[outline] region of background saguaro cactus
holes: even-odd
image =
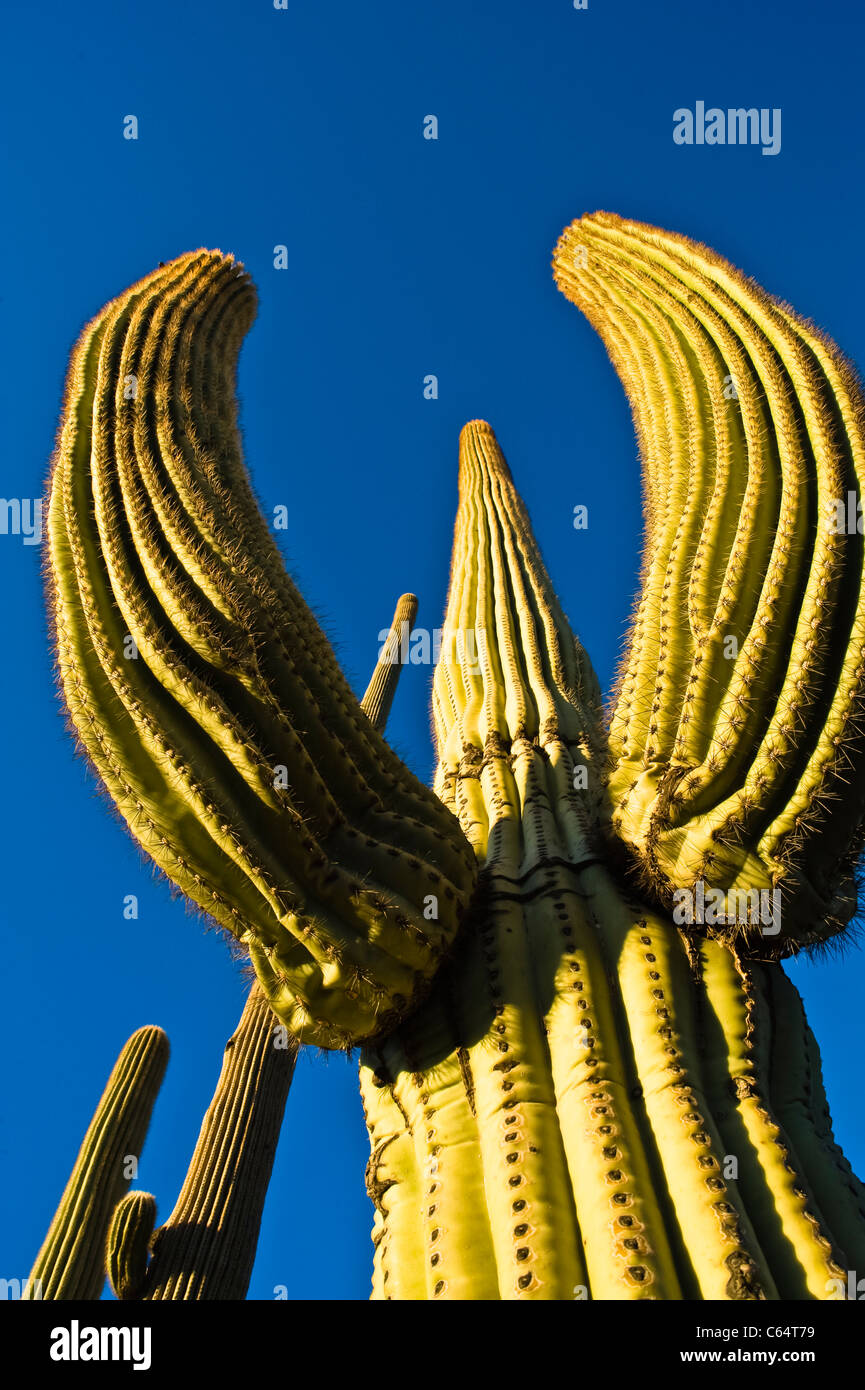
[[[123,1047],[86,1134],[57,1211],[30,1274],[28,1297],[51,1299],[98,1299],[105,1277],[105,1246],[114,1208],[132,1181],[131,1160],[137,1161],[145,1139],[150,1117],[168,1061],[168,1040],[160,1028],[148,1027],[137,1030]]]
[[[556,277],[604,335],[632,397],[644,457],[648,531],[644,587],[608,736],[596,678],[557,601],[521,501],[489,425],[475,421],[463,430],[451,585],[433,701],[439,757],[434,796],[410,775],[377,732],[391,686],[380,670],[362,707],[350,692],[327,642],[283,569],[248,487],[228,406],[233,359],[252,312],[250,283],[230,258],[200,251],[163,267],[106,308],[86,330],[73,358],[50,507],[52,593],[60,673],[79,739],[137,840],[186,893],[246,945],[268,1003],[302,1043],[362,1048],[361,1083],[371,1140],[368,1189],[376,1205],[374,1296],[404,1298],[827,1298],[865,1246],[865,1195],[831,1140],[815,1043],[778,959],[841,930],[856,910],[853,868],[862,840],[862,540],[830,528],[838,493],[860,485],[862,398],[854,375],[833,346],[704,247],[601,214],[566,231],[556,255]],[[676,915],[679,896],[714,893],[715,913],[695,922]],[[779,893],[781,917],[762,920],[752,894]]]

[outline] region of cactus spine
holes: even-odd
[[[600,213],[567,228],[555,252],[555,279],[601,333],[630,396],[643,458],[647,537],[642,592],[608,730],[593,667],[563,615],[506,463],[487,423],[463,429],[450,593],[432,699],[439,759],[433,795],[410,775],[380,737],[398,669],[383,656],[361,705],[351,695],[322,632],[284,572],[243,470],[231,408],[234,361],[254,303],[248,279],[229,257],[201,251],[165,266],[108,306],[86,330],[73,358],[48,520],[58,659],[70,714],[87,753],[138,841],[184,892],[247,946],[265,1000],[300,1042],[361,1049],[361,1087],[371,1144],[366,1186],[375,1205],[373,1297],[408,1299],[760,1299],[833,1297],[865,1236],[864,1192],[832,1140],[815,1043],[779,959],[841,931],[856,909],[854,870],[865,812],[863,539],[832,525],[840,499],[862,492],[864,402],[855,375],[832,344],[703,246]],[[145,1297],[237,1296],[248,1275],[206,1285],[198,1241],[215,1215],[206,1190],[241,1192],[215,1159],[206,1122],[190,1178],[196,1196],[162,1228]],[[760,894],[781,894],[783,928],[766,933]],[[158,1271],[174,1231],[188,1236],[191,1254]],[[712,894],[709,914],[681,917],[681,894]],[[386,651],[415,613],[410,594],[398,606]]]
[[[167,1065],[169,1046],[165,1034],[156,1026],[137,1029],[122,1049],[88,1129],[56,1213],[31,1272],[28,1297],[35,1297],[34,1289],[41,1289],[39,1296],[47,1300],[98,1299],[104,1283],[106,1239],[114,1208],[132,1181],[125,1171],[128,1160],[139,1156],[144,1143],[152,1111]]]

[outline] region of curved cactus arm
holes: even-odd
[[[62,686],[78,738],[136,840],[190,899],[247,945],[271,1006],[303,1041],[346,1048],[401,1016],[423,992],[454,937],[475,879],[474,859],[451,813],[403,765],[365,717],[317,623],[286,573],[246,477],[233,416],[234,360],[254,313],[255,293],[242,267],[220,253],[199,251],[162,267],[107,306],[85,330],[73,354],[51,488],[49,588]],[[438,922],[425,920],[418,896],[430,884],[442,901]]]
[[[143,1147],[153,1106],[167,1066],[169,1051],[168,1039],[161,1029],[150,1026],[136,1030],[121,1051],[86,1134],[61,1201],[29,1277],[28,1296],[54,1300],[99,1299],[105,1278],[106,1238],[113,1211],[132,1180],[127,1171],[130,1159],[137,1159]]]
[[[242,1300],[246,1294],[255,1257],[261,1218],[298,1049],[296,1041],[274,1016],[258,984],[251,989],[235,1034],[227,1041],[219,1082],[204,1120],[184,1184],[170,1217],[156,1232],[151,1242],[152,1256],[143,1298],[147,1300]]]
[[[862,845],[865,802],[865,580],[863,538],[854,522],[865,479],[865,402],[854,372],[831,342],[707,248],[655,228],[604,213],[576,221],[563,235],[554,253],[555,280],[603,337],[632,402],[645,474],[646,540],[642,587],[611,725],[613,826],[641,863],[644,883],[670,907],[674,890],[704,883],[725,893],[721,909],[729,937],[781,956],[842,929],[857,908],[853,864]],[[774,939],[761,930],[755,891],[782,893],[783,929]]]
[[[156,1202],[152,1194],[136,1191],[127,1194],[115,1207],[109,1227],[106,1250],[106,1263],[108,1279],[116,1298],[121,1301],[137,1300],[144,1290],[148,1271],[149,1246],[156,1222]]]
[[[404,655],[417,612],[418,602],[414,594],[403,594],[398,601],[388,636],[382,648],[367,689],[361,701],[361,707],[378,733],[383,733],[390,711],[402,669]]]

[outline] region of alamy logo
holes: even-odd
[[[51,1332],[50,1358],[55,1361],[132,1361],[134,1370],[149,1370],[151,1365],[151,1329],[147,1327],[99,1327],[87,1326],[81,1327],[78,1321],[73,1319],[69,1327],[55,1327]]]
[[[704,101],[696,101],[694,110],[679,107],[673,114],[673,141],[680,145],[754,145],[761,144],[763,155],[777,155],[781,148],[781,108],[740,108],[724,110],[712,107],[707,110]]]
[[[42,1279],[10,1279],[0,1278],[0,1299],[17,1301],[28,1300],[43,1300]]]
[[[863,504],[856,492],[848,491],[845,499],[834,499],[831,505],[831,510],[829,518],[829,530],[831,534],[862,535],[865,530],[863,523]]]
[[[381,629],[377,639],[381,645],[377,660],[383,664],[417,665],[437,664],[441,661],[461,664],[469,674],[481,674],[481,661],[487,656],[485,629],[435,629],[431,632],[420,627],[410,631],[409,622],[402,620],[399,635],[392,629]]]
[[[839,1278],[830,1279],[826,1282],[825,1289],[831,1300],[858,1301],[865,1301],[865,1278],[858,1278],[856,1271],[847,1271],[847,1277],[846,1282]]]
[[[676,925],[754,925],[761,924],[761,935],[771,936],[779,933],[781,925],[781,890],[733,889],[725,891],[715,888],[708,888],[700,879],[693,889],[675,889],[673,896],[674,903],[673,920]]]
[[[0,534],[21,536],[25,545],[37,545],[41,543],[42,535],[42,516],[43,504],[41,498],[36,499],[0,498]]]

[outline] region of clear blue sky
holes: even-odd
[[[360,693],[397,595],[411,589],[421,597],[419,623],[434,629],[443,614],[456,490],[456,442],[465,419],[488,418],[507,454],[565,608],[609,686],[634,586],[640,527],[638,473],[628,406],[599,341],[551,283],[550,254],[561,227],[584,212],[605,208],[705,240],[828,330],[851,357],[865,363],[862,292],[861,7],[852,0],[730,0],[723,4],[594,0],[581,12],[568,0],[442,0],[438,3],[317,4],[263,0],[168,0],[19,4],[4,6],[0,84],[5,207],[0,388],[5,432],[0,490],[5,497],[39,497],[50,455],[68,352],[86,318],[157,263],[204,244],[237,254],[258,283],[261,310],[241,355],[239,382],[247,458],[263,505],[288,504],[285,556]],[[26,1275],[117,1050],[135,1026],[164,1026],[174,1051],[141,1165],[140,1180],[169,1215],[245,993],[220,937],[205,932],[154,878],[74,757],[53,694],[36,547],[0,535],[3,765],[3,1021],[0,1277]],[[362,1187],[368,1145],[351,1061],[303,1056],[287,1109],[250,1296],[365,1298],[370,1287],[372,1210]],[[843,959],[792,967],[822,1048],[837,1137],[865,1173],[858,1042],[865,955],[852,948]],[[673,110],[695,104],[782,108],[782,151],[772,158],[753,148],[679,147],[672,142]],[[430,779],[429,668],[408,667],[389,729],[392,741],[418,775]],[[589,505],[589,530],[572,529],[575,503]],[[439,400],[423,400],[425,374],[439,376]],[[139,921],[123,920],[123,898],[138,895]],[[139,140],[123,140],[123,116],[138,116]],[[425,115],[439,117],[439,140],[421,138]],[[273,269],[274,245],[288,246],[289,270]]]

